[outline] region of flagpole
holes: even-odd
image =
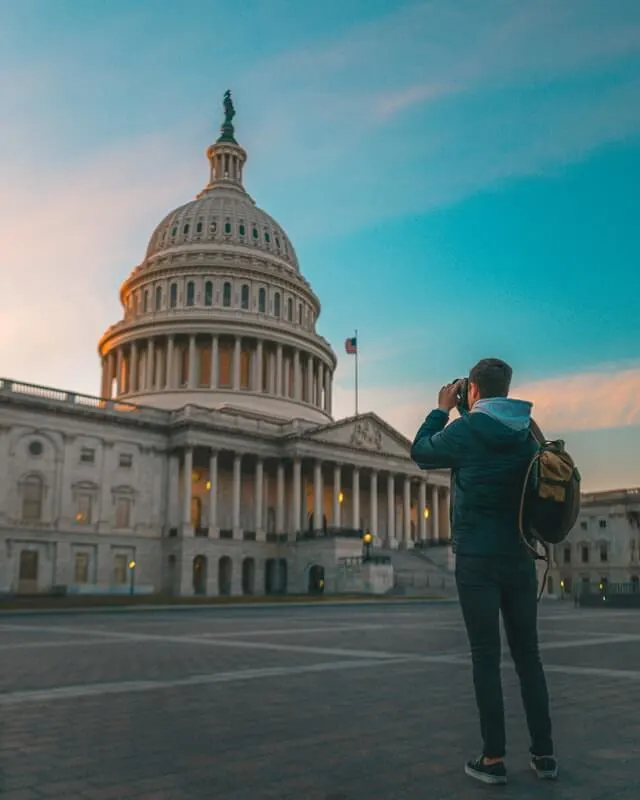
[[[358,354],[359,350],[358,333],[357,328],[355,331],[355,340],[356,344],[355,357],[355,415],[358,416]]]

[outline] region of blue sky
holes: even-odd
[[[249,153],[245,182],[254,199],[284,225],[296,246],[303,270],[324,304],[319,328],[339,353],[335,407],[340,415],[353,413],[353,360],[343,354],[343,339],[358,327],[361,347],[361,408],[375,410],[410,437],[443,381],[463,373],[480,357],[498,354],[515,366],[515,393],[533,399],[535,415],[552,434],[564,434],[582,469],[586,489],[640,485],[640,356],[638,193],[640,168],[640,4],[635,0],[537,0],[391,2],[358,0],[309,4],[288,0],[229,2],[42,1],[0,4],[0,101],[6,123],[0,130],[0,273],[5,287],[0,300],[2,375],[94,393],[100,384],[95,343],[103,329],[120,317],[117,287],[143,255],[150,232],[169,209],[196,195],[208,173],[203,151],[218,133],[223,90],[234,92],[237,136]]]

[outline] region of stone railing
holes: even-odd
[[[142,406],[131,403],[88,395],[71,391],[36,385],[4,378],[0,378],[0,395],[17,395],[41,400],[48,405],[52,403],[83,408],[90,408],[101,411],[120,413],[132,413],[140,415],[146,419],[167,422],[171,419],[172,412],[147,406]]]

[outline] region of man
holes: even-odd
[[[475,365],[468,376],[468,412],[447,426],[450,412],[458,404],[461,381],[448,384],[439,391],[438,408],[432,411],[419,429],[412,446],[411,457],[421,469],[452,469],[452,516],[453,548],[456,554],[455,576],[459,599],[472,654],[473,678],[483,744],[482,756],[466,763],[464,772],[483,783],[504,784],[508,780],[504,760],[506,749],[504,710],[500,671],[501,649],[499,615],[501,610],[510,651],[517,671],[531,741],[530,765],[540,778],[556,779],[558,770],[553,748],[547,686],[539,653],[537,631],[537,581],[535,563],[522,544],[519,534],[519,507],[526,470],[537,445],[530,434],[532,403],[508,398],[512,369],[500,359],[483,359]]]

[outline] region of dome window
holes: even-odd
[[[149,308],[149,291],[147,288],[144,292],[143,299],[143,310],[145,313],[148,312]]]
[[[280,240],[278,236],[276,234],[275,239],[275,243],[278,250],[280,249]]]
[[[258,239],[259,237],[258,230],[255,226],[252,231],[252,235],[254,239]]]
[[[162,287],[157,285],[155,292],[155,311],[160,310],[162,303]]]
[[[215,235],[217,231],[217,222],[215,219],[210,222],[209,230],[211,235]]]
[[[289,322],[293,322],[293,302],[292,298],[288,298],[287,303],[287,318]]]
[[[258,294],[258,309],[260,313],[266,313],[266,292],[264,288],[260,288]]]
[[[177,302],[177,284],[173,282],[170,286],[170,308],[176,308]]]
[[[274,315],[279,319],[281,315],[281,297],[279,292],[274,293]]]
[[[264,237],[265,241],[267,244],[270,243],[270,235],[268,231],[265,231],[264,233]]]
[[[190,225],[188,221],[184,226],[183,229],[183,234],[186,235],[188,234],[190,227]]]
[[[225,282],[223,286],[223,307],[231,307],[231,282]]]
[[[243,284],[241,291],[241,308],[245,310],[249,310],[249,300],[250,294],[249,289],[249,285]]]
[[[303,309],[302,304],[298,304],[298,324],[302,326],[303,314]]]
[[[225,235],[226,234],[231,234],[232,230],[232,227],[230,222],[226,222],[224,228]]]
[[[188,281],[186,288],[186,305],[190,307],[194,306],[195,294],[195,285],[193,281]]]
[[[212,306],[213,302],[213,281],[205,281],[204,298],[204,302],[205,306]]]
[[[198,234],[202,233],[203,225],[202,221],[198,221],[196,228],[196,233],[198,233]]]
[[[241,223],[240,222],[239,229],[239,235],[242,237],[246,236],[245,235],[245,225]]]
[[[177,226],[175,226],[172,228],[171,237],[174,239],[177,233]]]

